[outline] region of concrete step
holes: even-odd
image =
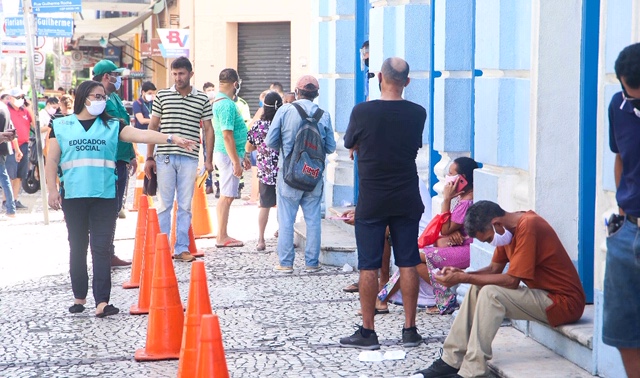
[[[586,306],[582,317],[578,322],[553,328],[547,325],[536,322],[520,321],[513,321],[514,327],[519,330],[527,336],[575,364],[588,372],[595,372],[593,353],[594,311],[594,305]]]
[[[344,230],[328,220],[323,219],[322,222],[320,257],[319,258],[321,264],[335,266],[342,266],[346,263],[355,268],[357,265],[357,256],[355,238],[352,234]],[[306,243],[306,224],[302,222],[294,224],[294,243],[304,250]]]
[[[489,366],[493,373],[502,378],[583,378],[592,378],[591,374],[528,337],[512,327],[501,327],[492,343],[493,359],[489,361]]]

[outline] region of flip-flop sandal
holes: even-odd
[[[343,289],[344,292],[350,293],[354,293],[359,292],[359,284],[360,283],[356,282],[344,288]]]
[[[440,315],[440,311],[437,306],[430,306],[432,307],[427,307],[426,312],[429,315]]]
[[[377,309],[376,307],[374,315],[389,314],[390,312],[388,308],[386,309]],[[362,316],[362,312],[360,309],[357,313],[357,316]]]
[[[104,318],[104,317],[113,315],[118,314],[120,310],[114,306],[110,304],[104,307],[103,312],[95,315],[96,317],[100,318]]]
[[[244,246],[243,242],[240,241],[235,239],[230,239],[225,242],[226,243],[220,244],[216,244],[216,247],[221,248],[244,247],[242,246]]]
[[[84,305],[82,304],[74,304],[73,306],[69,307],[69,312],[72,313],[80,313],[84,311],[85,309]]]
[[[256,249],[258,251],[264,251],[266,250],[266,246],[263,242],[262,244],[258,243]]]

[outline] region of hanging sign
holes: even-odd
[[[168,58],[176,58],[184,56],[189,58],[190,29],[157,29],[157,31],[161,41],[160,49],[163,57]]]

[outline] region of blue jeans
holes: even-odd
[[[6,204],[7,214],[15,214],[16,211],[14,198],[11,183],[10,177],[8,175],[5,164],[6,160],[6,156],[0,156],[0,186],[1,186],[6,198]]]
[[[293,265],[295,254],[293,243],[293,228],[298,208],[301,206],[306,224],[306,232],[305,265],[315,267],[319,265],[318,259],[320,254],[321,234],[321,209],[323,186],[323,181],[320,181],[312,192],[305,192],[292,188],[285,183],[281,174],[277,178],[277,214],[279,226],[278,248],[278,256],[280,261],[280,265],[286,267],[292,267]]]
[[[640,348],[640,301],[637,290],[640,286],[640,227],[626,219],[620,229],[607,238],[607,251],[604,283],[603,324],[602,339],[605,344],[619,348]]]
[[[158,198],[158,216],[160,231],[170,237],[171,227],[171,213],[173,206],[174,199],[177,194],[178,209],[176,231],[176,241],[174,251],[176,255],[189,250],[189,237],[188,232],[192,218],[191,207],[197,173],[198,159],[182,155],[173,154],[169,155],[163,154],[159,154],[155,156],[158,186],[157,190]]]

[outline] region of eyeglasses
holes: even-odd
[[[105,101],[109,99],[109,96],[105,95],[97,94],[91,94],[87,96],[90,97],[92,97],[99,101],[105,100]]]
[[[19,96],[16,96],[13,98],[18,99],[25,99],[25,96],[23,95]]]

